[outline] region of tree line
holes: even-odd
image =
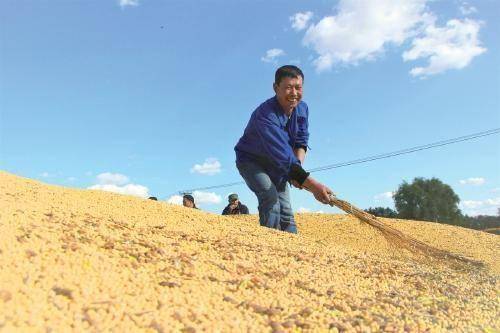
[[[379,217],[396,218],[429,221],[454,225],[479,230],[484,230],[498,234],[500,233],[500,207],[496,216],[483,215],[473,216],[463,215],[458,206],[460,199],[450,186],[435,178],[428,179],[422,178],[415,178],[412,183],[404,181],[393,195],[395,210],[388,207],[370,207],[364,211]]]

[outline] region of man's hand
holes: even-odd
[[[330,202],[330,197],[333,193],[333,191],[326,186],[318,182],[311,177],[308,177],[303,184],[303,188],[305,188],[309,191],[314,195],[315,199],[324,204],[329,204]]]

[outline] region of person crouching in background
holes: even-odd
[[[225,207],[222,213],[222,215],[234,215],[245,214],[249,214],[249,211],[247,207],[239,201],[238,195],[234,193],[235,194],[230,194],[228,197],[229,204]]]

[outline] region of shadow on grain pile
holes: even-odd
[[[498,257],[500,243],[497,236],[450,226],[414,221],[384,220],[388,224],[430,245],[480,261],[486,265],[484,270],[458,271],[446,265],[421,264],[410,252],[393,246],[376,230],[347,215],[297,214],[300,235],[292,235],[258,227],[257,216],[224,217],[162,203],[97,191],[67,189],[48,185],[0,172],[0,330],[107,331],[183,332],[214,331],[288,332],[295,331],[440,331],[444,330],[473,331],[498,329]]]

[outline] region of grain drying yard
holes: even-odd
[[[347,215],[297,214],[300,235],[292,235],[258,227],[257,216],[224,217],[159,202],[97,191],[66,189],[0,172],[0,331],[69,332],[132,332],[296,332],[300,331],[395,332],[498,332],[500,328],[499,271],[500,238],[496,235],[436,223],[396,220],[383,220],[392,226],[428,244],[480,261],[485,267],[454,267],[439,261],[422,258],[392,246],[374,229]]]

